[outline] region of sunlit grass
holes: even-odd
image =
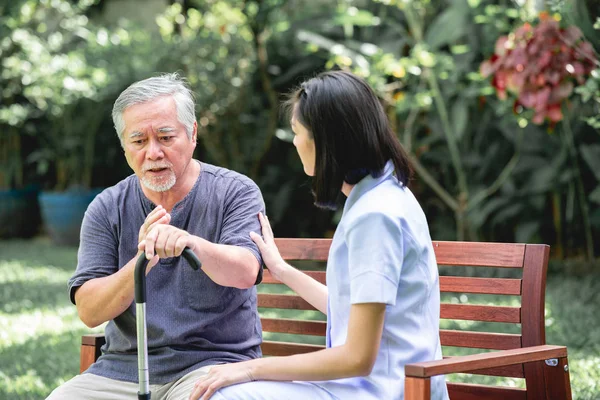
[[[78,320],[76,309],[68,299],[67,282],[76,265],[76,248],[55,247],[45,240],[29,241],[0,241],[0,400],[43,399],[56,387],[78,373],[81,335],[92,332]],[[573,398],[577,400],[600,400],[600,317],[597,312],[600,301],[600,281],[599,277],[578,278],[549,276],[546,303],[546,334],[548,343],[568,346]],[[521,298],[512,296],[465,295],[449,293],[443,295],[443,301],[458,304],[486,304],[518,306]],[[443,329],[462,329],[511,333],[518,332],[519,324],[482,323],[441,320]],[[448,376],[448,380],[516,387],[523,387],[523,379],[499,378],[464,374]],[[324,315],[313,311],[288,311],[259,309],[262,316],[324,320]],[[265,333],[265,340],[297,341],[301,336]],[[472,354],[481,351],[477,349],[444,348],[444,355]],[[277,285],[261,285],[258,290],[273,293],[290,293],[288,289]],[[309,337],[307,343],[323,344],[323,337]]]
[[[75,268],[76,262],[76,249],[56,247],[44,240],[33,241],[8,241],[0,242],[0,399],[6,400],[19,399],[43,399],[56,387],[77,373],[79,364],[79,346],[81,335],[90,331],[79,319],[75,308],[68,299],[67,282]]]

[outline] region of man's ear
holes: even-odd
[[[197,127],[197,121],[194,121],[193,128],[192,138],[191,138],[195,148],[197,141],[198,130]]]

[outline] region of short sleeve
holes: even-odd
[[[402,232],[400,221],[397,221],[383,213],[368,213],[359,217],[347,228],[345,237],[348,249],[348,257],[350,280],[351,304],[363,303],[382,303],[390,305],[395,305],[403,260],[404,249]]]
[[[118,271],[118,251],[117,238],[113,235],[107,216],[108,214],[99,194],[88,207],[84,215],[81,228],[77,267],[75,272],[68,282],[68,287],[71,301],[75,305],[75,290],[89,280],[110,275]]]
[[[250,237],[250,231],[261,232],[261,228],[258,216],[259,212],[265,212],[265,207],[261,192],[255,184],[248,180],[250,184],[241,182],[232,190],[228,193],[228,199],[219,240],[219,244],[232,245],[245,248],[252,252],[257,259],[260,267],[256,282],[256,285],[262,281],[263,267],[262,257],[257,246]]]

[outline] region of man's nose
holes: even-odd
[[[148,141],[148,148],[146,154],[147,158],[154,160],[159,159],[164,157],[164,153],[163,153],[161,144],[156,140],[152,139]]]

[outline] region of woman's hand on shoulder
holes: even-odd
[[[257,245],[261,253],[264,263],[274,278],[279,281],[282,281],[283,273],[289,266],[282,258],[275,243],[273,232],[267,217],[260,212],[258,216],[262,229],[262,237],[254,232],[250,232],[250,237]]]

